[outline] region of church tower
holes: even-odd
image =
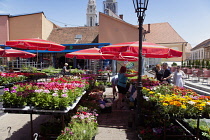
[[[97,24],[97,17],[96,4],[95,0],[89,0],[87,8],[87,14],[86,12],[87,21],[86,26],[96,26]]]
[[[104,9],[104,13],[108,15],[107,10],[111,10],[115,15],[118,15],[118,6],[116,0],[105,0],[107,1],[103,1]]]

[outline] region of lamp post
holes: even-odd
[[[141,78],[142,74],[142,41],[143,36],[142,34],[144,17],[145,17],[145,12],[147,9],[148,4],[149,0],[133,0],[133,3],[135,11],[137,14],[139,25],[139,54],[138,71],[138,75],[137,92],[137,108],[136,125],[140,125],[141,120],[142,121],[140,117],[141,117],[141,100],[143,96],[142,91],[142,76]]]

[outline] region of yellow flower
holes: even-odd
[[[167,103],[163,103],[163,106],[168,106],[168,104]]]
[[[181,105],[181,108],[186,109],[186,105]]]
[[[149,94],[154,94],[156,92],[150,91]]]
[[[202,106],[202,107],[207,105],[206,104],[206,102],[205,104],[204,102],[199,105]]]

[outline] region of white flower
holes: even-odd
[[[149,101],[149,97],[145,96],[142,97],[147,101]]]
[[[53,93],[52,96],[57,97],[59,95],[57,93]]]
[[[191,101],[187,102],[191,105],[193,105],[197,103],[192,101]]]
[[[207,105],[210,105],[210,102],[206,102]]]
[[[40,93],[44,90],[42,89],[37,89],[39,90],[35,90],[35,92]]]

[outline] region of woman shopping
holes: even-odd
[[[186,75],[185,74],[180,68],[180,66],[177,66],[177,68],[175,72],[174,71],[173,80],[174,85],[178,86],[179,87],[183,87],[184,83],[183,79]]]
[[[155,71],[155,75],[154,78],[160,81],[161,82],[162,82],[163,74],[163,70],[162,72],[161,66],[162,65],[158,64],[157,63],[156,68],[154,71]]]
[[[117,85],[119,96],[117,97],[119,97],[116,102],[118,103],[118,108],[122,109],[123,107],[122,102],[125,97],[127,91],[126,87],[127,81],[128,78],[126,77],[133,77],[138,75],[138,73],[132,74],[127,74],[126,72],[127,70],[125,66],[122,66],[120,69],[118,76],[118,81]]]

